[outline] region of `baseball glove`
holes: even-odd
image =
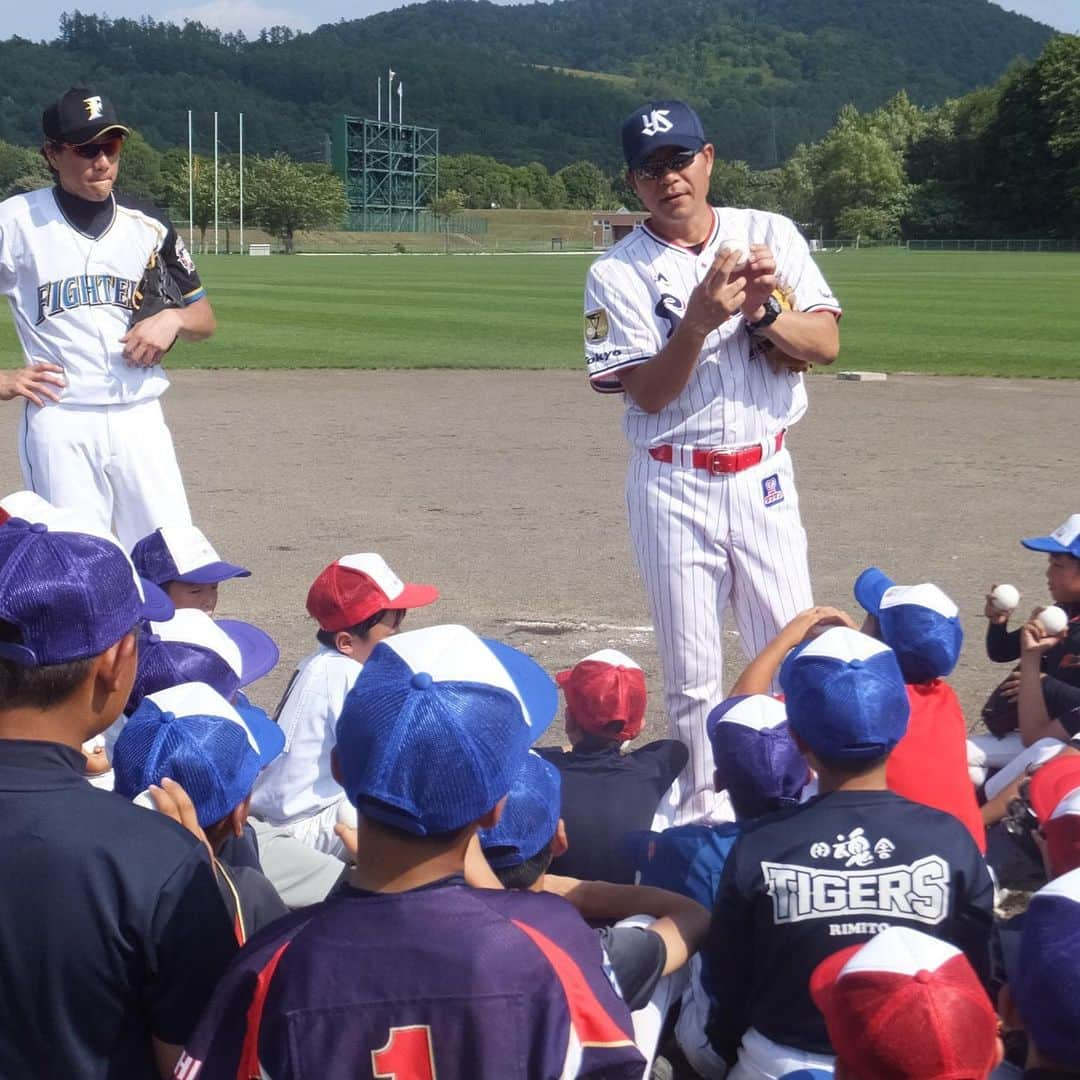
[[[1006,697],[1003,691],[1004,683],[1010,681],[1014,672],[990,694],[981,711],[980,718],[990,734],[1001,739],[1019,727],[1018,707],[1015,698]]]
[[[169,273],[158,252],[154,251],[151,255],[133,296],[132,326],[165,310],[183,306],[183,297],[180,289]]]
[[[752,336],[753,346],[769,364],[775,374],[787,371],[799,373],[810,371],[812,364],[795,358],[785,353],[777,344],[763,336]],[[793,309],[793,290],[781,287],[773,289],[773,296],[785,311]]]

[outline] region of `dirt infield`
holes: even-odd
[[[253,568],[253,578],[224,585],[219,614],[250,619],[269,629],[281,646],[282,663],[251,695],[272,709],[297,659],[311,649],[314,630],[303,609],[307,586],[324,564],[349,551],[378,550],[402,575],[439,585],[443,599],[405,625],[455,620],[520,645],[553,671],[604,645],[620,647],[640,660],[650,676],[652,734],[663,730],[661,682],[644,596],[630,549],[623,502],[624,445],[618,400],[593,394],[578,374],[562,372],[289,372],[181,371],[164,401],[197,521],[225,557]],[[1019,548],[1018,537],[1052,529],[1079,506],[1074,453],[1067,442],[1080,410],[1080,382],[898,377],[883,383],[850,383],[820,373],[811,379],[809,413],[790,438],[810,548],[816,599],[854,609],[850,586],[859,569],[877,563],[903,582],[937,581],[960,603],[967,633],[966,650],[953,680],[971,720],[1000,670],[985,661],[981,597],[990,583],[1008,580],[1020,587],[1024,612],[1045,599],[1044,558]],[[15,448],[20,408],[10,403],[0,411],[0,492],[21,486]],[[742,653],[732,630],[724,660],[728,686],[739,670]]]

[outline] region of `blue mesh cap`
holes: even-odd
[[[712,746],[718,786],[728,791],[740,817],[756,817],[781,805],[797,803],[810,774],[808,765],[791,736],[784,704],[776,698],[756,694],[731,697],[711,711],[707,720],[707,732]]]
[[[555,837],[561,810],[561,777],[557,767],[530,750],[512,784],[500,818],[495,827],[480,833],[480,843],[490,864],[495,870],[520,865],[540,852]]]
[[[1034,894],[1025,914],[1016,967],[1010,971],[1009,987],[1029,1038],[1043,1056],[1065,1066],[1080,1068],[1080,869],[1075,869],[1055,879]]]
[[[1021,544],[1028,549],[1053,554],[1068,554],[1080,559],[1080,514],[1073,514],[1060,526],[1049,535],[1022,539]]]
[[[137,674],[126,710],[130,715],[146,695],[187,682],[202,682],[210,685],[229,701],[237,690],[260,678],[275,666],[279,657],[279,650],[269,635],[254,625],[236,620],[214,620],[203,611],[196,609],[180,609],[168,621],[151,623],[149,635],[141,641]]]
[[[391,637],[376,645],[346,699],[336,728],[338,757],[347,796],[363,815],[416,835],[441,834],[459,829],[483,816],[508,792],[529,748],[549,726],[557,711],[558,693],[553,680],[529,656],[501,643],[482,639],[463,626],[450,625],[425,628]]]
[[[790,727],[825,761],[854,762],[876,758],[888,753],[906,733],[910,709],[906,687],[894,653],[886,644],[846,627],[834,627],[787,655],[779,673]]]
[[[881,570],[871,567],[861,573],[854,584],[855,599],[878,620],[882,639],[895,653],[906,682],[916,684],[947,676],[956,666],[963,645],[963,633],[957,605],[936,585],[928,583],[911,586],[898,586]]]
[[[668,147],[684,150],[701,150],[706,144],[703,126],[696,112],[686,102],[671,100],[646,102],[625,119],[622,129],[622,143],[625,162],[633,170],[657,150]]]
[[[174,581],[192,584],[212,584],[239,577],[250,577],[250,571],[243,567],[223,561],[202,532],[194,525],[162,527],[137,542],[132,550],[132,560],[142,576],[159,585]]]
[[[13,518],[0,528],[0,621],[11,624],[20,636],[18,642],[0,642],[0,657],[29,668],[52,665],[95,657],[128,635],[147,614],[139,583],[125,552],[107,538],[74,532],[52,531],[43,523],[32,524]]]
[[[284,733],[262,710],[249,705],[239,711],[208,685],[192,682],[156,693],[144,699],[128,721],[115,744],[112,757],[116,792],[130,799],[167,777],[179,783],[191,798],[201,826],[206,827],[221,820],[249,796],[258,773],[284,749]]]

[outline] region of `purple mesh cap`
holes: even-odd
[[[522,864],[540,852],[555,837],[561,810],[561,777],[557,768],[531,750],[511,786],[501,817],[493,829],[480,831],[481,845],[490,864],[495,870]]]
[[[718,786],[728,791],[739,817],[755,817],[786,804],[796,805],[810,776],[809,767],[790,734],[784,704],[775,698],[757,694],[731,697],[712,710],[707,718],[707,731],[713,751]]]
[[[191,584],[214,584],[233,578],[250,576],[250,571],[243,567],[223,561],[202,532],[196,526],[163,526],[137,542],[132,551],[132,559],[139,573],[159,586],[174,580]]]
[[[0,641],[0,657],[26,667],[39,667],[86,659],[100,654],[131,632],[148,615],[140,585],[124,552],[109,539],[75,532],[51,532],[44,523],[29,524],[13,517],[0,530],[0,621],[10,624],[17,635],[17,641]]]

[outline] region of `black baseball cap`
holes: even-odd
[[[707,144],[701,120],[693,109],[683,101],[664,100],[647,102],[625,119],[622,129],[622,145],[627,166],[633,170],[658,149],[668,147],[684,150],[699,151]]]
[[[42,124],[45,137],[53,141],[79,145],[89,142],[111,132],[126,136],[131,130],[118,122],[114,106],[108,98],[85,87],[72,87],[60,98],[43,111]]]

